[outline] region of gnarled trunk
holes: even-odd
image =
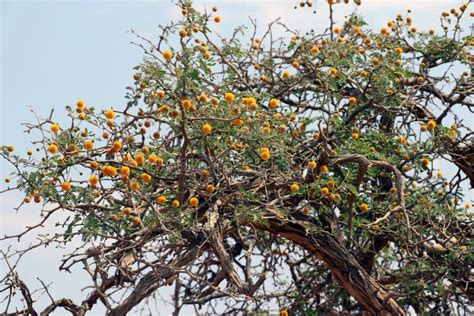
[[[343,247],[328,233],[323,231],[307,233],[303,226],[293,222],[284,221],[275,217],[270,219],[270,225],[264,225],[257,223],[252,223],[252,226],[281,236],[292,241],[307,250],[325,263],[330,270],[332,274],[342,287],[348,291],[364,308],[364,309],[372,314],[381,315],[385,314],[396,315],[405,315],[404,311],[400,308],[396,302],[364,269],[348,251]]]

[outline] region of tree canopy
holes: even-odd
[[[82,266],[90,275],[91,289],[80,303],[67,298],[55,298],[44,311],[37,310],[31,291],[11,265],[1,284],[6,303],[16,294],[24,297],[24,306],[7,305],[6,314],[49,314],[60,307],[75,315],[85,315],[97,304],[103,304],[110,315],[123,315],[151,301],[159,287],[173,286],[175,315],[186,305],[194,305],[199,312],[256,313],[277,305],[283,315],[311,315],[323,313],[359,313],[403,315],[409,311],[438,314],[468,313],[474,292],[471,202],[464,198],[462,187],[474,187],[472,46],[474,39],[460,27],[461,18],[472,16],[467,3],[439,16],[443,32],[416,29],[409,12],[394,17],[383,28],[372,30],[356,12],[337,25],[331,14],[345,3],[327,2],[331,13],[326,31],[299,33],[277,20],[261,31],[252,19],[248,27],[237,27],[229,38],[219,37],[213,29],[215,23],[225,23],[216,7],[201,13],[188,1],[180,0],[182,18],[161,28],[162,32],[155,40],[136,34],[144,58],[126,91],[126,102],[121,108],[99,109],[82,100],[64,108],[71,120],[58,123],[52,114],[26,126],[28,132],[35,132],[42,137],[32,140],[33,150],[24,155],[17,154],[11,144],[0,147],[3,163],[10,162],[13,170],[5,191],[18,190],[26,195],[18,208],[21,213],[31,203],[39,203],[44,208],[37,224],[15,235],[2,237],[2,244],[33,233],[56,213],[65,213],[62,233],[40,239],[39,245],[54,246],[81,239],[81,247],[57,264],[66,273],[74,266]],[[21,253],[3,250],[3,261],[12,262],[35,250],[36,245]],[[459,172],[448,178],[439,167],[448,165]],[[276,36],[275,28],[284,29],[285,37]],[[313,6],[308,0],[301,7]]]

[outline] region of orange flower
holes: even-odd
[[[58,153],[58,149],[57,145],[53,144],[50,144],[47,149],[47,151],[51,153],[51,154],[55,154]]]
[[[159,196],[157,200],[158,204],[163,205],[166,203],[167,199],[167,197],[163,195],[161,196]]]
[[[133,191],[138,191],[140,187],[140,184],[138,182],[134,181],[132,181],[129,186],[130,190]]]
[[[290,185],[290,190],[292,193],[297,192],[300,188],[300,186],[296,183],[294,183]]]
[[[141,176],[142,180],[146,183],[147,183],[151,182],[152,178],[152,176],[147,173],[143,173]]]
[[[430,164],[430,159],[428,158],[424,158],[421,160],[421,164],[426,167],[427,166]]]
[[[171,60],[172,56],[173,58],[173,53],[171,51],[167,50],[166,49],[163,53],[163,55],[162,55],[165,60],[167,61]]]
[[[212,126],[209,124],[204,124],[202,127],[202,132],[206,135],[207,135],[211,134],[212,130]]]
[[[430,129],[435,129],[437,125],[435,121],[433,120],[429,120],[427,124],[427,127]]]
[[[206,191],[209,193],[213,193],[215,190],[215,186],[211,184],[208,184],[206,188]]]
[[[111,109],[107,110],[106,109],[105,114],[106,118],[110,120],[114,119],[115,115],[115,112]]]
[[[61,185],[62,190],[66,192],[70,192],[71,188],[71,184],[69,182],[65,181],[66,182],[62,182]]]
[[[135,160],[138,164],[139,165],[143,164],[145,160],[145,158],[143,154],[138,154],[135,158]]]
[[[93,149],[94,145],[92,140],[86,140],[84,143],[84,147],[87,151],[91,151]]]
[[[148,161],[153,164],[157,162],[158,158],[159,157],[155,154],[153,153],[148,156]]]
[[[235,100],[235,95],[233,93],[229,92],[225,94],[224,98],[226,102],[231,103]]]
[[[123,176],[129,176],[131,171],[129,167],[127,166],[122,166],[120,170],[120,175]]]
[[[116,141],[112,144],[112,148],[113,150],[119,152],[122,147],[122,143],[120,141]]]
[[[89,182],[91,186],[95,186],[97,185],[99,181],[99,177],[96,175],[91,175],[89,178]]]
[[[260,155],[261,159],[265,161],[269,160],[271,155],[270,156],[270,152],[268,148],[264,147],[263,146],[260,150]]]
[[[79,99],[76,103],[76,107],[81,109],[85,107],[85,101],[81,99]]]
[[[50,129],[52,129],[50,130],[54,133],[58,133],[60,130],[60,126],[57,124],[52,124]]]
[[[182,105],[185,110],[189,110],[192,106],[192,102],[190,100],[186,99],[182,101]]]
[[[199,201],[198,198],[194,197],[193,197],[191,198],[190,198],[188,202],[189,202],[189,204],[193,207],[197,207],[199,205]]]
[[[272,98],[269,103],[270,107],[274,108],[278,108],[279,106],[279,101],[277,99],[273,98]]]

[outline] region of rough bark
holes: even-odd
[[[175,269],[188,265],[196,259],[202,251],[202,247],[196,245],[181,257],[176,259],[169,267],[157,267],[155,270],[148,273],[142,277],[130,295],[119,305],[110,311],[109,311],[107,315],[112,316],[126,315],[131,309],[137,305],[144,299],[151,295],[155,291],[164,284],[163,280],[170,280],[176,274]],[[172,283],[173,279],[169,282]]]
[[[294,222],[284,221],[276,217],[269,219],[270,225],[263,225],[260,223],[251,223],[252,226],[281,236],[292,241],[305,249],[324,262],[331,272],[333,276],[348,293],[353,296],[366,311],[375,315],[405,315],[404,311],[400,308],[396,302],[365,270],[350,253],[326,232],[322,231],[314,232],[308,232],[304,226]]]

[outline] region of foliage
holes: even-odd
[[[95,299],[77,306],[70,302],[58,306],[86,313],[100,298],[112,315],[127,312],[162,285],[175,283],[175,307],[178,313],[183,304],[203,305],[209,310],[226,308],[227,312],[263,310],[275,302],[297,316],[329,312],[388,311],[394,314],[409,310],[432,313],[466,312],[473,293],[472,272],[472,219],[469,201],[463,206],[462,183],[473,178],[472,134],[468,118],[459,116],[454,107],[472,112],[473,81],[468,68],[473,40],[471,36],[460,38],[459,21],[467,12],[467,5],[441,16],[445,33],[416,31],[409,16],[398,16],[379,32],[371,31],[361,17],[353,14],[341,26],[333,25],[322,34],[301,35],[278,22],[272,23],[261,38],[239,26],[229,39],[218,39],[212,29],[220,19],[216,12],[200,13],[187,1],[178,2],[184,17],[178,22],[165,27],[157,44],[138,35],[145,57],[126,92],[127,106],[102,111],[79,99],[75,107],[66,106],[70,121],[59,124],[51,117],[27,126],[30,131],[41,131],[42,138],[33,143],[38,152],[23,159],[7,146],[0,147],[2,157],[16,167],[11,180],[16,183],[7,190],[21,190],[26,196],[21,208],[33,200],[46,208],[43,224],[53,212],[67,212],[62,233],[50,238],[65,244],[78,237],[85,241],[82,252],[67,257],[60,266],[66,271],[78,263],[93,269]],[[442,160],[461,170],[450,180],[437,167]],[[463,75],[438,74],[440,67],[465,67]],[[113,290],[127,291],[127,300],[113,305]],[[274,31],[281,26],[292,38],[276,38]],[[339,257],[347,266],[338,266],[331,256]],[[7,276],[7,288],[16,282]],[[101,242],[90,249],[92,240]],[[338,6],[330,2],[331,12]]]

